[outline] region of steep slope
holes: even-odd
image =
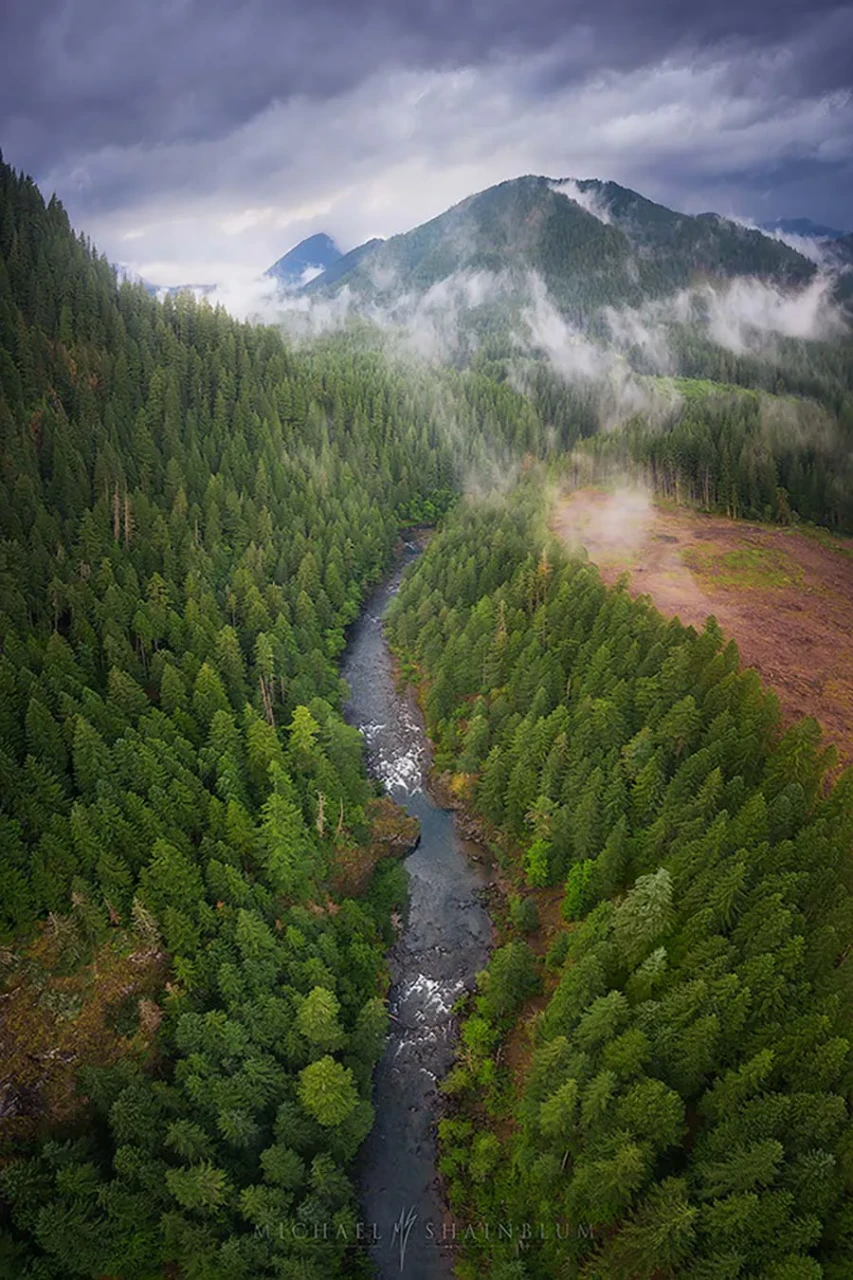
[[[277,1227],[289,1218],[354,1222],[359,1208],[345,1171],[371,1123],[370,1073],[384,1042],[384,953],[401,884],[379,870],[375,898],[330,897],[339,865],[364,857],[373,812],[360,735],[340,718],[341,687],[335,660],[361,597],[386,564],[400,523],[435,516],[443,461],[420,412],[374,361],[290,353],[273,329],[245,326],[187,295],[156,301],[138,284],[122,283],[83,236],[74,236],[62,206],[0,162],[0,973],[0,1275],[60,1279],[309,1275],[302,1243]],[[323,1276],[351,1275],[355,1252],[342,1240],[311,1245],[310,1271]]]
[[[778,704],[710,616],[701,632],[660,616],[647,598],[605,588],[593,566],[548,544],[541,525],[542,485],[532,483],[501,504],[459,504],[401,588],[385,622],[404,669],[418,673],[435,760],[476,829],[486,831],[508,889],[508,920],[467,1012],[457,1064],[444,1083],[454,1108],[438,1129],[450,1208],[464,1220],[457,1276],[595,1280],[734,1277],[847,1280],[853,1243],[849,1201],[851,1053],[851,774],[830,790],[818,724],[806,719],[780,733]],[[478,1224],[526,1222],[532,1204],[543,1229],[532,1234],[519,1267],[517,1242]]]
[[[344,280],[362,261],[371,257],[384,242],[381,238],[374,238],[342,255],[325,269],[323,274],[308,282],[304,287],[306,292],[321,292],[340,281]]]
[[[343,255],[331,237],[322,232],[304,239],[281,257],[265,272],[265,276],[276,279],[289,288],[301,287],[305,282],[306,272],[324,272]]]
[[[830,251],[833,257],[840,267],[842,271],[849,274],[853,272],[853,232],[831,241]]]
[[[386,303],[405,295],[423,295],[434,285],[458,273],[492,272],[503,277],[509,294],[532,271],[538,272],[562,312],[581,322],[603,306],[633,306],[688,284],[698,276],[722,278],[752,274],[782,284],[805,283],[814,276],[815,266],[786,245],[710,213],[697,217],[676,213],[614,183],[557,181],[541,176],[528,176],[499,184],[466,199],[419,227],[362,251],[352,263],[338,262],[334,275],[321,276],[308,287],[316,295],[348,286],[360,299]]]
[[[693,272],[719,278],[748,275],[770,278],[779,283],[794,284],[805,282],[813,276],[813,267],[796,251],[754,229],[748,228],[712,212],[693,216],[671,210],[615,183],[586,180],[576,183],[582,193],[594,196],[597,205],[628,238],[633,248],[660,262],[665,273],[687,284]]]

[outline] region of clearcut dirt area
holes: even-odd
[[[570,545],[583,545],[609,585],[627,571],[631,594],[649,594],[660,612],[699,628],[712,613],[725,633],[737,642],[744,666],[753,666],[777,693],[786,722],[808,714],[820,720],[826,740],[837,745],[842,763],[853,763],[853,539],[703,515],[687,509],[662,507],[636,491],[606,491],[586,489],[559,498],[551,515],[551,529]]]

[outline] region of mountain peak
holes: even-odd
[[[572,323],[584,327],[604,307],[638,307],[651,297],[661,297],[690,286],[696,278],[760,277],[782,284],[804,284],[813,277],[815,266],[788,245],[711,213],[695,216],[672,210],[618,184],[600,179],[524,175],[472,194],[438,216],[387,241],[365,245],[338,260],[333,267],[308,286],[310,294],[329,294],[347,287],[354,299],[394,306],[398,300],[421,297],[445,280],[500,279],[505,302],[514,289],[520,298],[530,272],[542,279],[557,309]]]
[[[332,238],[327,233],[317,233],[302,240],[279,259],[265,272],[265,276],[276,279],[289,288],[299,288],[326,270],[342,257],[342,253]]]

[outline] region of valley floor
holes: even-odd
[[[842,764],[853,763],[853,539],[836,538],[827,534],[743,522],[655,504],[639,492],[584,489],[558,499],[551,516],[551,529],[569,544],[583,544],[609,585],[628,572],[631,595],[648,594],[662,613],[699,628],[712,613],[726,635],[737,641],[744,666],[753,666],[778,695],[785,722],[810,714],[821,722],[826,740],[836,744]]]

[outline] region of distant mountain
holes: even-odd
[[[164,287],[152,286],[153,290],[158,293],[162,291],[165,295],[172,296],[185,292],[189,292],[198,295],[206,296],[216,291],[217,285],[212,284],[188,283],[172,286],[166,286]]]
[[[837,240],[845,236],[845,232],[814,222],[808,218],[796,218],[792,219],[778,219],[772,222],[767,222],[760,224],[762,229],[772,233],[774,232],[817,239]]]
[[[265,273],[267,277],[276,279],[289,288],[298,288],[307,283],[311,276],[327,271],[343,256],[332,238],[323,232],[304,239],[275,262]]]
[[[532,270],[544,280],[554,304],[576,323],[585,324],[604,306],[635,306],[701,279],[751,275],[786,284],[804,283],[813,277],[816,266],[783,242],[710,213],[695,217],[673,211],[615,183],[528,176],[502,183],[470,197],[409,232],[363,246],[343,258],[307,288],[313,294],[335,293],[347,285],[357,298],[386,305],[402,297],[414,298],[457,273],[498,272],[511,293],[513,278],[521,286]]]
[[[112,265],[119,281],[125,281],[132,284],[139,284],[143,285],[147,293],[152,296],[156,295],[158,291],[158,287],[147,280],[125,263],[113,263]]]
[[[174,296],[183,292],[190,292],[196,295],[206,296],[215,291],[217,286],[213,284],[188,283],[171,286],[163,286],[150,282],[125,264],[121,263],[113,263],[119,281],[126,281],[133,284],[141,284],[150,296]]]

